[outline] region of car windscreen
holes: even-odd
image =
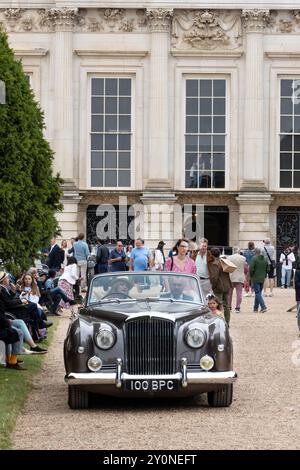
[[[191,275],[159,272],[147,272],[135,273],[124,272],[111,275],[107,274],[95,276],[92,281],[89,289],[88,304],[108,301],[143,300],[181,301],[186,302],[203,303],[197,278]]]

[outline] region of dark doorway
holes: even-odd
[[[224,206],[204,206],[204,233],[204,237],[208,239],[210,246],[224,247],[226,253],[226,247],[228,247],[229,239],[229,211],[228,207]],[[192,231],[196,233],[196,226],[199,222],[199,220],[203,220],[200,216],[200,211],[203,207],[192,205],[191,208],[192,213],[190,219],[192,222]],[[187,218],[186,223],[191,223]],[[198,241],[195,238],[194,241]]]
[[[276,250],[277,262],[279,261],[280,255],[284,248],[288,246],[293,247],[295,256],[297,256],[297,250],[300,245],[300,238],[299,240],[300,228],[299,226],[300,222],[300,207],[279,207],[277,210],[277,223],[276,246]],[[277,267],[277,285],[280,286],[281,272],[281,267],[278,262]]]
[[[105,210],[105,205],[98,206],[96,205],[89,205],[86,213],[87,221],[87,232],[86,234],[87,242],[91,244],[96,244],[98,239],[100,238],[102,242],[106,242],[114,244],[120,239],[124,243],[132,243],[132,240],[128,239],[128,230],[129,224],[133,222],[135,216],[128,215],[129,206],[124,206],[114,205],[116,206],[107,205],[107,210]],[[104,220],[104,224],[101,228],[101,224]],[[104,231],[106,235],[100,235]],[[102,209],[100,213],[98,208]]]

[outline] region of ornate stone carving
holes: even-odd
[[[155,32],[168,32],[170,29],[170,21],[173,15],[173,9],[168,9],[159,8],[155,9],[147,9],[146,13],[149,21],[150,31]]]
[[[280,19],[279,22],[277,29],[279,32],[284,33],[290,33],[294,31],[294,22],[290,20],[286,19]]]
[[[300,10],[294,10],[294,17],[296,21],[300,21]]]
[[[270,11],[266,9],[243,9],[242,14],[243,22],[246,32],[260,32],[264,31],[265,27],[267,26],[270,19]]]
[[[78,8],[71,8],[65,7],[60,9],[56,8],[46,9],[48,10],[42,10],[40,14],[40,25],[46,28],[46,30],[51,31],[55,30],[60,31],[72,31],[75,25],[78,20],[79,14]]]
[[[175,13],[172,23],[172,47],[175,49],[184,49],[193,48],[200,49],[233,48],[238,48],[241,44],[241,19],[239,14],[226,12],[215,12],[211,10],[199,10],[195,11],[183,10]]]
[[[16,27],[22,16],[24,12],[24,10],[20,8],[9,8],[4,10],[4,17],[7,21],[8,26],[10,31],[15,31]]]

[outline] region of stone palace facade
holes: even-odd
[[[190,217],[194,224],[204,221],[204,233],[212,244],[244,247],[250,239],[259,243],[268,235],[278,247],[291,242],[299,245],[300,207],[300,0],[271,1],[190,1],[80,0],[0,0],[0,26],[8,35],[11,46],[22,61],[25,73],[45,114],[46,136],[55,152],[55,168],[65,180],[63,201],[64,211],[59,216],[63,237],[68,238],[83,230],[91,241],[103,216],[97,207],[106,204],[114,205],[117,230],[112,239],[120,237],[120,219],[130,224],[138,214],[127,211],[126,204],[138,206],[140,227],[151,227],[145,238],[151,247],[164,237],[170,247],[176,234],[171,231],[169,238],[164,231],[169,227],[177,227],[172,209],[189,205]]]

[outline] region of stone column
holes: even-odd
[[[159,8],[157,9],[148,9],[147,14],[149,21],[151,37],[150,73],[149,96],[149,143],[148,172],[146,186],[146,190],[161,190],[165,191],[171,189],[169,177],[168,146],[168,76],[169,48],[170,38],[169,34],[170,28],[170,20],[173,14],[173,9],[167,9]]]
[[[266,176],[263,171],[265,167],[263,150],[264,138],[264,111],[263,88],[264,77],[263,74],[263,32],[266,24],[269,18],[269,10],[243,10],[242,15],[244,22],[244,28],[246,33],[245,70],[245,96],[243,106],[245,115],[244,128],[244,149],[243,162],[242,189],[257,190],[266,188]]]
[[[251,192],[247,193],[241,193],[236,198],[239,205],[239,244],[241,248],[246,248],[249,241],[254,241],[256,246],[262,246],[262,240],[272,235],[270,228],[270,205],[273,200],[272,196],[269,194]],[[274,240],[273,235],[272,238]]]
[[[53,19],[55,27],[55,48],[54,55],[55,77],[54,88],[55,92],[54,125],[54,141],[55,159],[56,167],[60,172],[65,181],[66,185],[74,186],[74,177],[73,130],[73,28],[78,15],[78,8],[70,8],[54,9],[48,10],[48,17]]]

